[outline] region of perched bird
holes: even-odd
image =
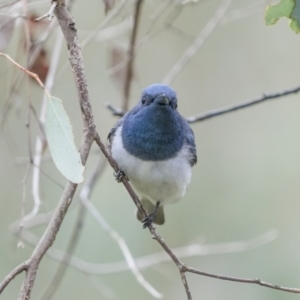
[[[175,91],[166,85],[158,84],[153,84],[143,90],[139,103],[130,111],[121,118],[110,132],[108,136],[111,154],[122,173],[118,174],[126,175],[129,179],[133,187],[139,195],[143,206],[149,215],[144,219],[141,213],[137,210],[137,218],[143,222],[144,228],[148,227],[152,222],[159,224],[164,224],[165,220],[163,206],[167,203],[175,202],[184,196],[191,179],[191,167],[196,164],[197,160],[195,141],[193,132],[186,120],[177,112],[177,96]]]

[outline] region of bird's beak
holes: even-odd
[[[160,105],[169,105],[170,101],[168,97],[167,96],[163,94],[164,95],[161,95],[155,98],[154,102]]]

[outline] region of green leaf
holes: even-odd
[[[286,17],[290,19],[290,25],[291,29],[297,33],[299,33],[300,31],[300,0],[281,0],[279,4],[273,5],[268,5],[265,15],[265,21],[266,25],[273,25],[282,17]]]
[[[82,174],[84,170],[81,160],[80,155],[75,145],[74,140],[72,128],[69,118],[64,108],[61,100],[57,98],[51,96],[48,97],[46,114],[46,131],[47,139],[52,157],[55,164],[59,171],[70,181],[77,184],[82,182],[83,178]]]

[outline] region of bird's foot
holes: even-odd
[[[158,200],[155,206],[155,210],[145,218],[142,220],[143,226],[144,229],[150,226],[153,222],[157,214],[158,209],[160,204],[160,200],[159,202]]]
[[[115,176],[116,181],[120,183],[123,179],[123,178],[127,176],[125,174],[122,170],[118,170],[120,171],[114,173],[114,178]]]
[[[155,218],[156,214],[155,212],[152,213],[147,216],[147,217],[142,220],[143,226],[144,229],[150,226],[153,222]]]

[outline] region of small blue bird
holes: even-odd
[[[152,222],[159,224],[164,224],[165,220],[163,206],[167,203],[175,202],[184,196],[191,179],[191,167],[196,164],[197,158],[194,134],[188,123],[177,111],[177,96],[175,91],[166,85],[158,84],[153,84],[143,90],[139,103],[130,111],[121,118],[110,132],[108,136],[111,154],[122,172],[118,175],[126,175],[133,187],[139,195],[143,206],[149,215],[143,219],[141,212],[137,211],[137,218],[143,222],[144,228],[148,227]]]

